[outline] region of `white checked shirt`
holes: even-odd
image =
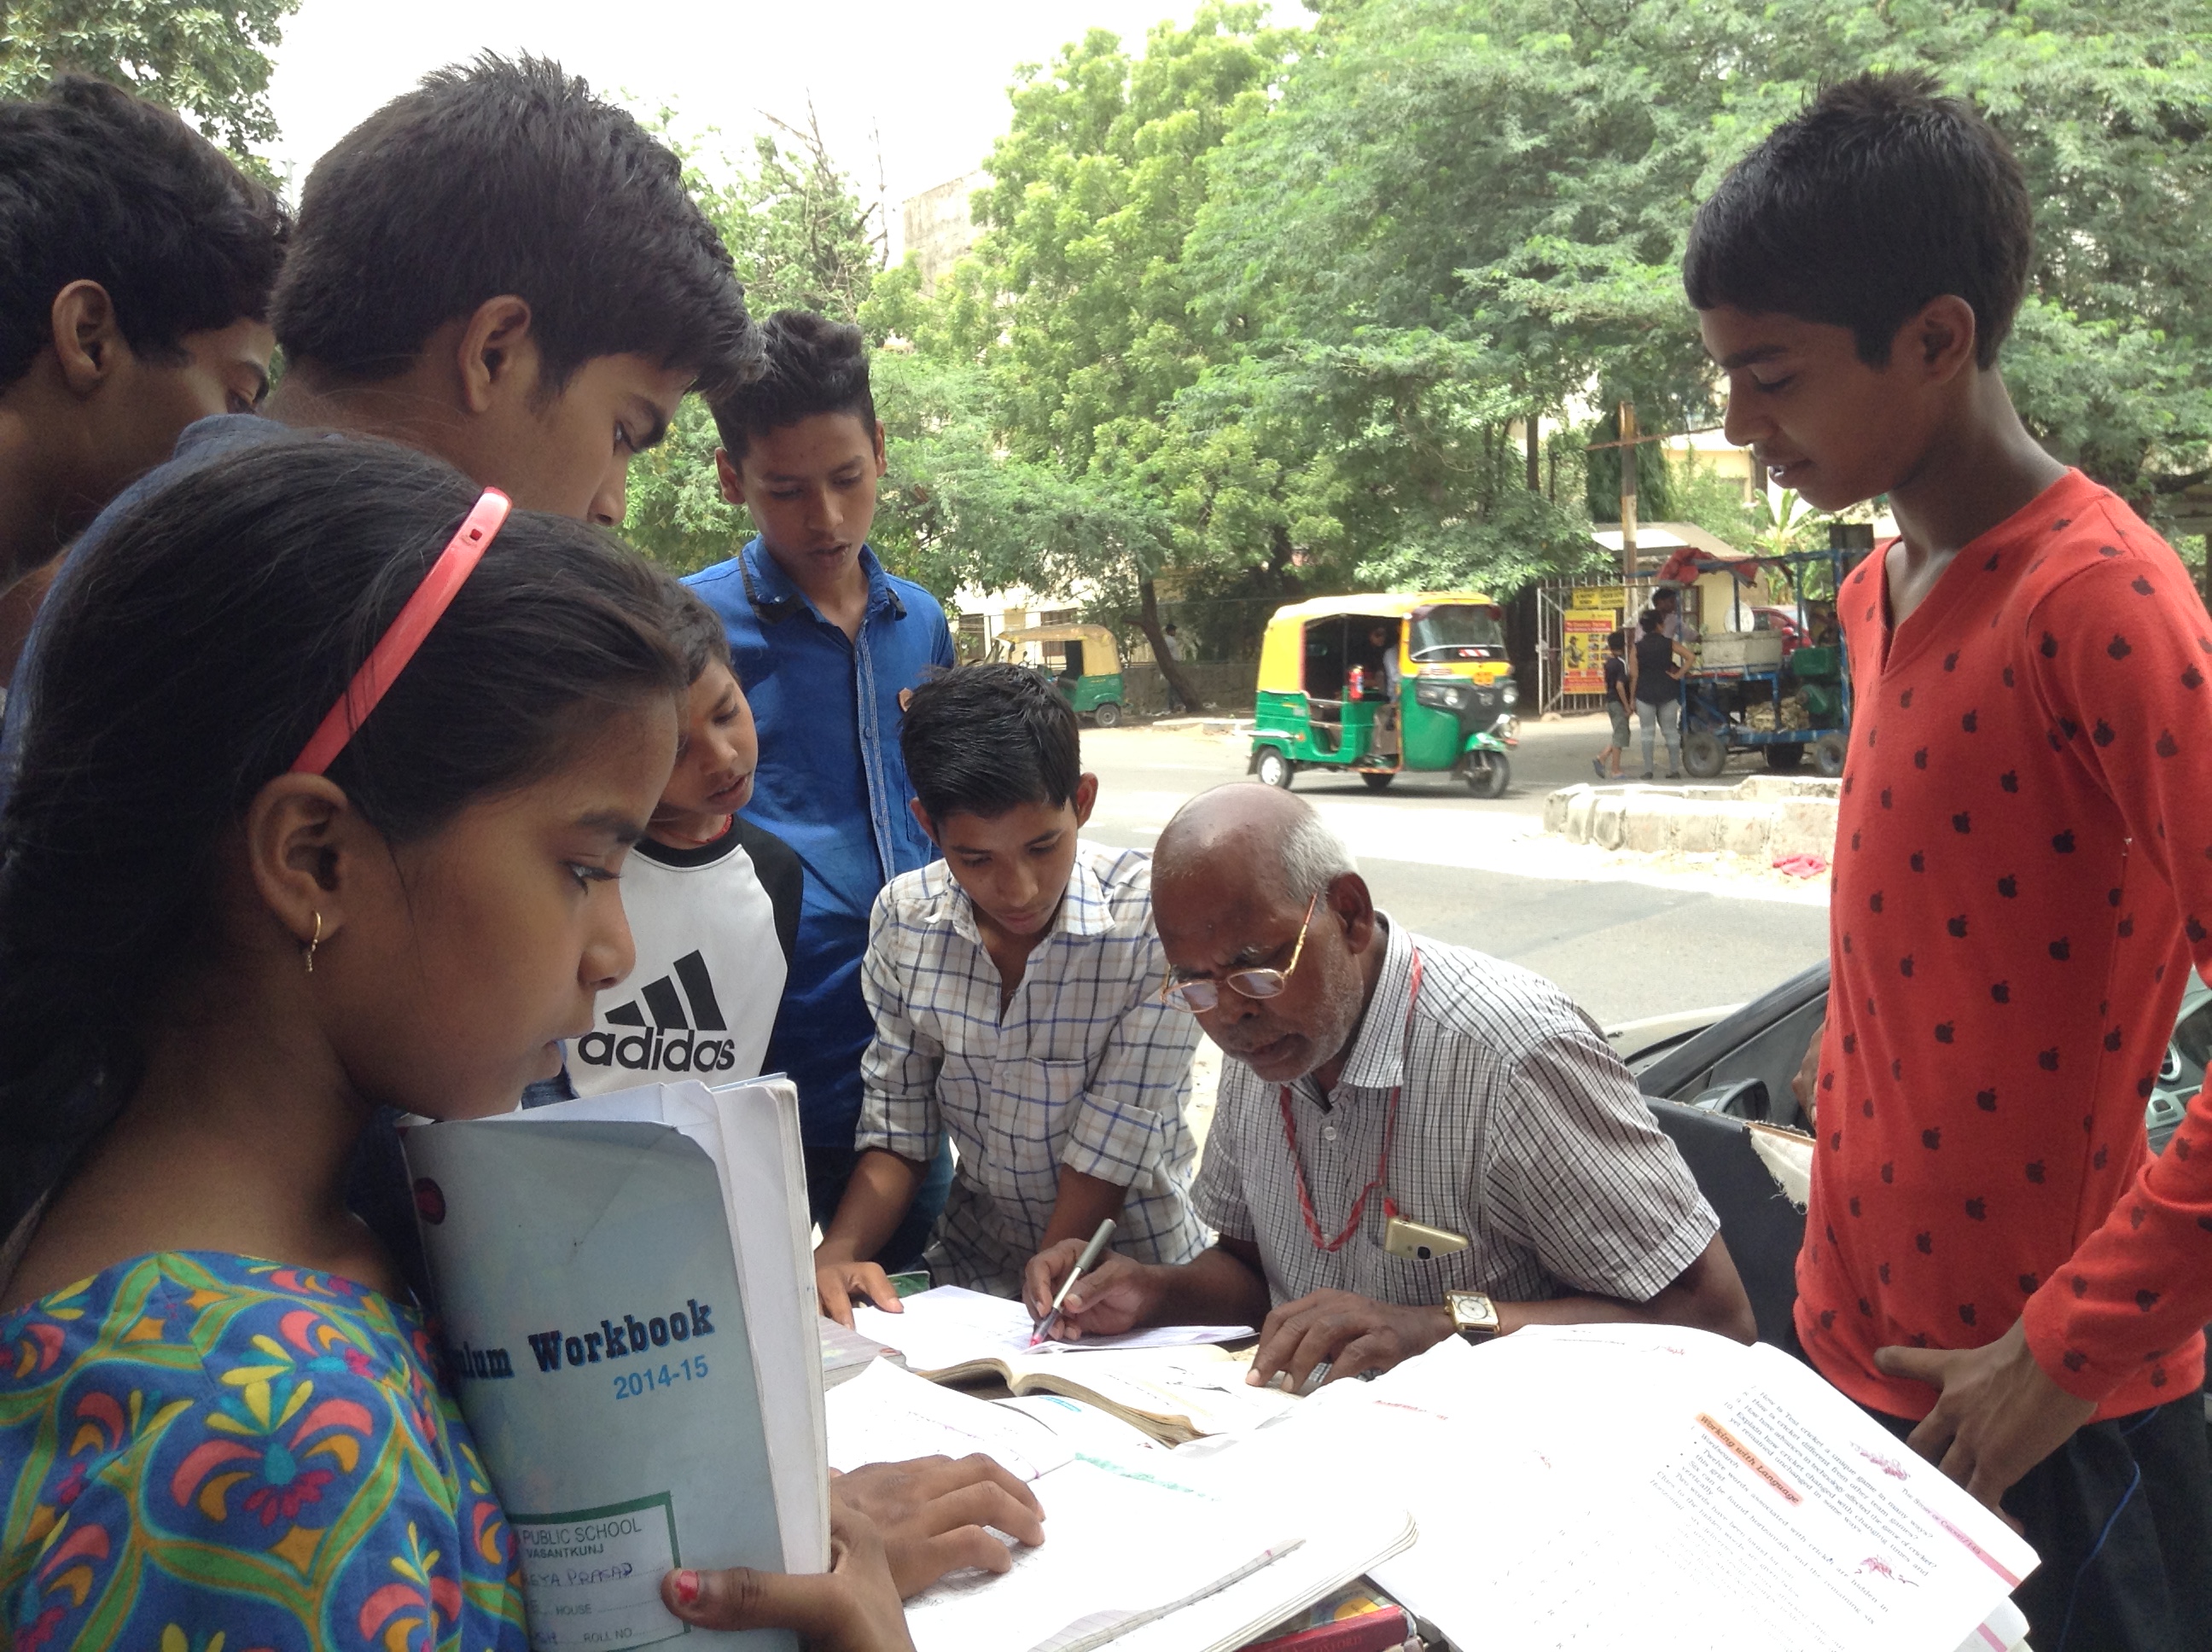
[[[1199,1029],[1193,1018],[1158,1001],[1166,968],[1152,922],[1149,855],[1080,842],[1062,905],[1001,1014],[1001,978],[978,933],[971,903],[941,859],[893,880],[875,902],[861,983],[877,1030],[862,1061],[864,1095],[854,1145],[884,1148],[912,1161],[928,1162],[948,1131],[957,1151],[955,1181],[929,1259],[940,1280],[1012,1296],[1051,1219],[1063,1166],[1129,1188],[1114,1248],[1147,1262],[1188,1261],[1208,1242],[1188,1200],[1194,1150],[1182,1113]]]
[[[1718,1230],[1718,1221],[1620,1061],[1571,999],[1543,977],[1472,951],[1414,936],[1388,923],[1386,958],[1370,1006],[1337,1086],[1325,1103],[1310,1077],[1291,1087],[1297,1152],[1322,1237],[1332,1240],[1346,1227],[1354,1200],[1376,1171],[1392,1088],[1404,1082],[1385,1186],[1370,1195],[1358,1231],[1332,1255],[1314,1243],[1303,1218],[1276,1086],[1234,1058],[1224,1060],[1217,1108],[1193,1198],[1200,1215],[1227,1236],[1256,1243],[1275,1304],[1332,1288],[1400,1305],[1441,1304],[1446,1289],[1481,1291],[1502,1301],[1540,1300],[1574,1291],[1647,1302],[1687,1268]],[[1403,1218],[1468,1236],[1468,1249],[1424,1261],[1390,1256],[1383,1248],[1386,1190]],[[1425,969],[1408,1036],[1407,999],[1415,946]]]

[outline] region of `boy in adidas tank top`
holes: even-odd
[[[568,1079],[575,1094],[588,1096],[647,1083],[697,1078],[712,1085],[759,1075],[796,938],[802,886],[802,865],[789,846],[737,813],[750,795],[758,745],[750,708],[734,674],[721,621],[686,590],[669,620],[669,635],[686,659],[693,677],[678,763],[643,839],[635,845],[622,873],[623,900],[635,947],[636,963],[621,987],[599,995],[593,1029],[566,1045]]]

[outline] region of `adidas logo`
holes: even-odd
[[[633,1034],[597,1029],[577,1041],[576,1057],[586,1065],[635,1072],[710,1072],[728,1071],[735,1066],[735,1040],[702,1037],[702,1033],[728,1030],[702,954],[696,951],[676,961],[670,974],[641,987],[638,999],[607,1011],[604,1019],[619,1028],[637,1028]]]

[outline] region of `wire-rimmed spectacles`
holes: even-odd
[[[1290,961],[1281,969],[1261,968],[1232,970],[1218,979],[1170,980],[1161,988],[1158,995],[1163,1003],[1194,1013],[1204,1013],[1217,1007],[1224,985],[1248,999],[1264,999],[1278,996],[1285,989],[1288,977],[1296,969],[1321,896],[1316,891],[1302,923]]]

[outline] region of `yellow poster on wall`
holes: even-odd
[[[1618,612],[1584,610],[1563,614],[1562,677],[1561,691],[1566,694],[1603,694],[1607,638],[1618,624]]]
[[[1626,606],[1626,592],[1623,586],[1613,585],[1571,588],[1569,598],[1569,607],[1577,610],[1607,610],[1617,613]]]

